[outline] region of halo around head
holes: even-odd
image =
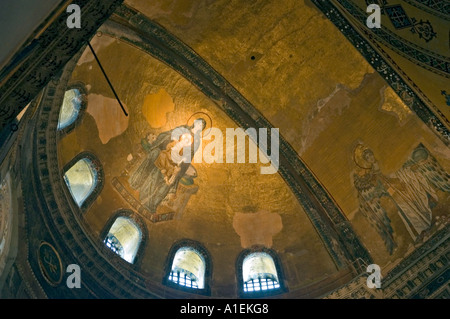
[[[422,147],[418,147],[413,151],[412,155],[412,159],[417,163],[427,159],[429,155],[427,150],[424,147],[420,146]]]
[[[366,169],[371,169],[373,165],[373,164],[367,161],[364,157],[364,153],[367,151],[372,151],[368,147],[361,143],[359,143],[355,148],[353,154],[353,159],[356,165],[361,168]]]
[[[194,123],[195,121],[199,119],[203,119],[204,120],[206,125],[205,126],[203,129],[203,137],[207,136],[211,132],[212,124],[212,120],[209,114],[208,114],[204,112],[196,112],[191,115],[186,123],[188,127],[191,127]]]

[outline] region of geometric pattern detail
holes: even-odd
[[[415,1],[420,3],[425,6],[427,6],[435,10],[441,11],[441,12],[446,14],[450,14],[450,4],[448,1],[442,0],[415,0]]]
[[[413,27],[411,28],[411,32],[415,34],[417,33],[419,36],[419,38],[423,39],[427,42],[428,42],[438,35],[435,33],[431,24],[428,20],[426,22],[421,20],[419,21],[421,22],[416,22],[416,18],[412,18]]]
[[[409,41],[399,36],[382,25],[382,28],[374,28],[369,30],[376,41],[381,42],[396,52],[414,63],[423,67],[430,71],[448,78],[450,75],[450,62],[447,57],[443,56],[421,48]],[[342,26],[340,30],[346,34],[351,42],[356,35],[348,26],[348,21],[340,15],[331,2],[322,2],[318,0],[312,0],[322,11],[326,13],[328,18]],[[342,7],[351,15],[356,18],[365,26],[367,18],[367,13],[363,10],[355,5],[352,1],[346,0],[337,0]]]
[[[412,43],[400,37],[386,28],[374,28],[369,31],[367,27],[361,30],[367,36],[375,40],[371,41],[361,35],[354,28],[350,26],[348,20],[339,12],[335,6],[328,2],[317,0],[311,0],[326,16],[347,38],[354,46],[379,73],[389,84],[410,109],[414,111],[420,119],[436,133],[446,145],[450,145],[450,131],[445,124],[450,125],[450,121],[446,118],[438,108],[431,106],[431,108],[425,104],[421,97],[417,93],[413,92],[411,86],[415,86],[414,83],[409,84],[405,80],[401,79],[399,73],[392,67],[387,64],[386,59],[395,64],[389,57],[384,57],[374,50],[374,46],[383,51],[376,42],[380,42],[387,46],[394,51],[412,62],[430,71],[450,79],[450,61],[445,57],[427,50],[423,49]],[[347,12],[358,20],[361,24],[366,25],[367,13],[352,2],[347,0],[336,0]],[[441,118],[435,115],[439,114]]]
[[[422,10],[442,19],[446,20],[450,20],[450,2],[447,0],[403,0],[406,2]]]
[[[412,26],[412,23],[401,5],[395,5],[391,6],[385,7],[385,11],[391,21],[393,25],[396,29],[400,29]]]
[[[442,90],[441,92],[441,96],[442,95],[444,96],[446,101],[446,105],[450,106],[450,94],[446,94],[448,93],[444,90]]]
[[[387,4],[387,0],[365,0],[365,1],[367,5],[368,6],[372,4],[378,5],[380,8],[380,12],[381,14],[385,14],[385,7],[388,3]]]

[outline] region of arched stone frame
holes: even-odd
[[[238,294],[240,298],[251,298],[266,297],[280,294],[288,292],[288,289],[284,281],[284,270],[283,272],[281,261],[277,253],[272,249],[265,247],[266,246],[255,245],[250,248],[243,250],[238,256],[236,260],[236,274]],[[271,290],[260,291],[254,292],[245,292],[243,288],[244,284],[243,279],[243,263],[246,257],[254,253],[259,253],[257,252],[265,253],[269,255],[272,259],[274,263],[277,272],[278,280],[280,288]]]
[[[61,138],[71,132],[75,127],[79,125],[83,118],[87,108],[88,103],[87,98],[88,91],[84,83],[79,81],[77,82],[69,83],[69,84],[66,89],[65,92],[72,89],[76,89],[80,91],[81,97],[81,105],[76,119],[70,124],[68,126],[58,130],[58,138]],[[62,103],[61,105],[60,112],[62,108]]]
[[[183,239],[174,243],[171,248],[168,254],[165,264],[164,271],[163,284],[178,290],[184,291],[195,294],[207,295],[209,296],[211,292],[210,283],[211,285],[212,269],[212,259],[210,254],[208,251],[200,242],[188,239]],[[172,265],[175,255],[179,249],[184,248],[184,247],[191,248],[201,255],[205,263],[204,288],[202,289],[191,288],[176,284],[168,279],[171,271]]]
[[[144,220],[137,214],[133,211],[128,209],[120,209],[113,213],[107,221],[102,230],[99,236],[100,242],[106,255],[110,257],[112,261],[116,261],[121,264],[130,266],[137,269],[139,268],[142,262],[144,254],[148,239],[148,229],[146,224]],[[138,247],[133,263],[129,263],[114,252],[105,245],[104,240],[108,234],[109,231],[114,223],[119,217],[125,217],[131,219],[140,230],[141,232],[141,240]]]
[[[84,201],[80,207],[76,202],[67,186],[64,188],[68,197],[71,198],[71,202],[75,205],[73,206],[79,209],[80,214],[84,213],[92,204],[96,200],[98,196],[101,192],[103,188],[104,182],[104,173],[102,165],[100,161],[94,153],[88,151],[84,151],[78,154],[67,163],[64,166],[61,172],[61,177],[64,181],[64,176],[67,171],[80,160],[84,159],[88,159],[91,163],[96,172],[96,184],[94,188],[88,196]]]

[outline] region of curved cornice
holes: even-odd
[[[445,0],[437,0],[433,1],[427,0],[403,0],[406,2],[424,11],[434,15],[445,20],[450,21],[450,2]]]

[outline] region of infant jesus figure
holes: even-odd
[[[180,164],[182,163],[182,159],[184,147],[191,145],[193,139],[191,135],[187,133],[182,135],[179,141],[175,140],[168,144],[165,150],[161,151],[154,163],[160,170],[162,174],[167,185],[171,185],[175,180],[177,176],[181,169]],[[172,156],[172,149],[174,152],[174,156]]]

